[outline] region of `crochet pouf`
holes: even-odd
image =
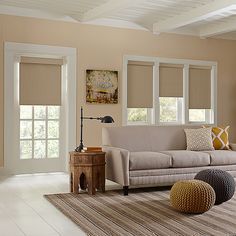
[[[224,202],[229,200],[233,197],[235,190],[235,182],[233,177],[227,172],[222,170],[216,169],[207,169],[199,172],[195,177],[195,179],[204,181],[205,182],[211,185],[214,190],[216,194],[216,199],[215,204],[218,205]]]
[[[170,202],[172,206],[172,207],[181,212],[188,213],[196,214],[203,213],[209,210],[214,205],[215,201],[215,194],[214,190],[210,185],[205,182],[198,180],[186,180],[182,181],[179,181],[174,184],[171,189],[170,194]]]

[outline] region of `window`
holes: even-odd
[[[55,158],[59,158],[59,122],[61,101],[62,71],[63,59],[31,57],[24,57],[22,56],[20,60],[19,81],[19,93],[20,115],[20,159],[36,159]]]
[[[183,85],[183,65],[179,65],[167,63],[160,63],[159,68],[159,105],[160,113],[159,122],[162,123],[182,123],[182,119]]]
[[[28,44],[5,42],[5,61],[4,66],[6,87],[4,91],[5,104],[4,108],[5,120],[4,119],[6,129],[4,133],[4,148],[5,156],[11,157],[6,159],[4,164],[8,172],[12,174],[42,173],[64,171],[66,170],[66,155],[72,148],[76,146],[76,95],[76,60],[77,54],[75,48],[68,48],[44,45]],[[28,117],[20,116],[21,106],[37,106],[35,105],[46,106],[60,106],[59,111],[60,132],[59,139],[60,145],[59,158],[45,158],[37,159],[33,158],[34,149],[29,159],[21,159],[20,146],[25,141],[32,140],[33,136],[28,139],[25,137],[20,138],[20,119],[33,122],[33,109],[32,116],[27,111]],[[24,77],[22,82],[22,77],[26,68],[24,64],[31,64],[23,61],[24,57],[36,57],[38,59],[47,59],[42,64],[49,68],[49,64],[54,65],[62,62],[61,69],[59,73],[61,83],[57,83],[54,75],[46,78],[45,74],[49,70],[40,69],[40,73],[33,72],[32,77],[34,82],[29,84],[28,78]],[[50,86],[42,88],[42,82],[46,82],[47,86],[50,79]],[[35,102],[36,96],[38,100],[40,93],[43,100]],[[27,143],[33,150],[33,141]],[[39,61],[31,60],[32,64],[38,64]],[[59,104],[56,103],[59,95],[61,98]],[[36,81],[39,76],[34,76],[41,74],[40,80]],[[34,100],[29,100],[32,93]],[[52,96],[49,94],[53,94],[53,100],[51,100]],[[22,72],[21,64],[24,67]],[[31,128],[31,135],[34,128]],[[43,103],[46,99],[47,104]],[[26,88],[25,85],[31,85]],[[55,83],[60,86],[55,86]],[[55,61],[50,59],[57,59]]]
[[[41,106],[21,105],[20,108],[20,159],[31,159],[54,158],[59,158],[59,144],[60,136],[59,132],[60,114],[60,106]]]
[[[159,125],[170,124],[191,124],[193,123],[212,124],[216,123],[216,80],[217,65],[215,62],[191,60],[149,57],[128,56],[124,57],[127,67],[127,73],[125,73],[125,89],[126,93],[124,98],[125,104],[123,105],[125,117],[124,125],[141,124],[155,124]]]
[[[182,106],[183,100],[182,98],[168,97],[161,97],[159,98],[160,110],[160,122],[167,123],[181,123],[182,121]]]
[[[189,68],[189,122],[192,123],[211,123],[211,111],[212,103],[211,99],[212,91],[211,87],[212,85],[211,79],[212,81],[211,70],[213,70],[209,67],[203,66],[197,66],[191,65]]]

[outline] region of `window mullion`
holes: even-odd
[[[206,109],[205,112],[205,122],[209,124],[211,123],[211,114],[209,113],[211,113],[209,109]]]
[[[178,116],[177,121],[179,123],[183,123],[182,115],[183,111],[182,99],[181,98],[177,98],[177,118]]]
[[[46,119],[45,120],[46,126],[45,133],[46,131],[45,138],[45,145],[46,151],[45,149],[46,158],[48,158],[48,106],[46,106]]]
[[[153,109],[153,123],[157,125],[160,124],[160,110],[159,93],[159,69],[160,65],[159,61],[155,61],[153,69],[154,69],[153,78],[153,102],[154,100]]]
[[[184,106],[182,110],[183,118],[183,122],[184,124],[188,124],[189,122],[189,64],[185,64],[183,70],[183,102]]]
[[[215,64],[213,67],[212,65],[211,76],[211,110],[210,119],[209,121],[214,124],[217,125],[217,113],[216,115],[217,111],[217,67]]]
[[[152,108],[148,108],[147,111],[147,122],[148,124],[152,124],[152,119],[153,121],[152,117],[153,113],[152,112]]]
[[[34,110],[34,106],[32,106],[32,159],[34,159],[34,144],[35,146],[34,139],[34,116],[35,118]]]

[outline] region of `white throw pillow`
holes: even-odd
[[[184,129],[186,136],[187,146],[187,150],[195,151],[199,151],[214,150],[211,133],[212,133],[212,128],[210,127],[208,128],[190,129]]]

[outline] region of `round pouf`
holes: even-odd
[[[185,180],[183,181],[179,181],[174,184],[171,189],[170,194],[170,202],[172,206],[172,207],[181,212],[188,213],[192,213],[196,214],[203,213],[207,211],[214,205],[215,201],[215,193],[212,187],[208,184],[202,181],[198,180]]]
[[[233,197],[235,190],[235,182],[233,177],[227,172],[222,170],[216,169],[205,169],[207,170],[200,171],[195,177],[195,179],[204,181],[205,182],[211,185],[214,190],[216,194],[216,199],[215,204],[218,205],[224,202],[229,200]]]

